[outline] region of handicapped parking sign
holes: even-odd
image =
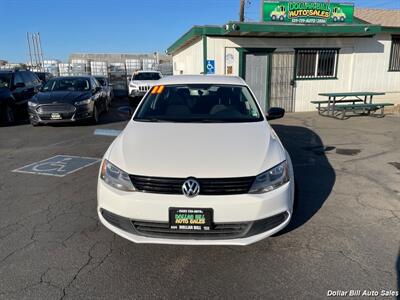
[[[207,70],[207,74],[215,74],[215,60],[207,60],[207,64],[206,66]]]

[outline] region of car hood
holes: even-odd
[[[51,92],[39,92],[34,98],[34,100],[38,102],[40,104],[47,104],[56,102],[59,103],[68,103],[73,104],[74,102],[83,100],[87,99],[91,97],[91,92],[68,91],[53,91]]]
[[[241,123],[163,123],[137,122],[131,121],[124,130],[116,139],[105,156],[115,165],[130,174],[150,176],[187,178],[191,176],[201,178],[207,178],[255,176],[285,160],[285,152],[279,140],[267,122]]]

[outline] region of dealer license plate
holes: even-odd
[[[62,118],[60,114],[58,113],[51,113],[51,119],[56,120],[61,120]]]
[[[213,219],[213,210],[209,208],[202,209],[198,208],[169,208],[169,215],[170,229],[176,230],[189,231],[210,231]]]

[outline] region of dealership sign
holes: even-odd
[[[264,1],[263,6],[263,22],[278,22],[301,23],[349,23],[353,22],[354,4],[329,3],[319,2],[279,1]]]

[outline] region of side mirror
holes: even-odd
[[[17,88],[22,88],[26,86],[25,83],[21,82],[19,82],[14,86]]]
[[[285,110],[283,108],[275,107],[271,107],[268,111],[266,116],[267,120],[271,120],[278,119],[283,117],[285,113]]]
[[[95,93],[97,93],[101,91],[103,89],[99,86],[97,87],[95,87],[94,92]]]

